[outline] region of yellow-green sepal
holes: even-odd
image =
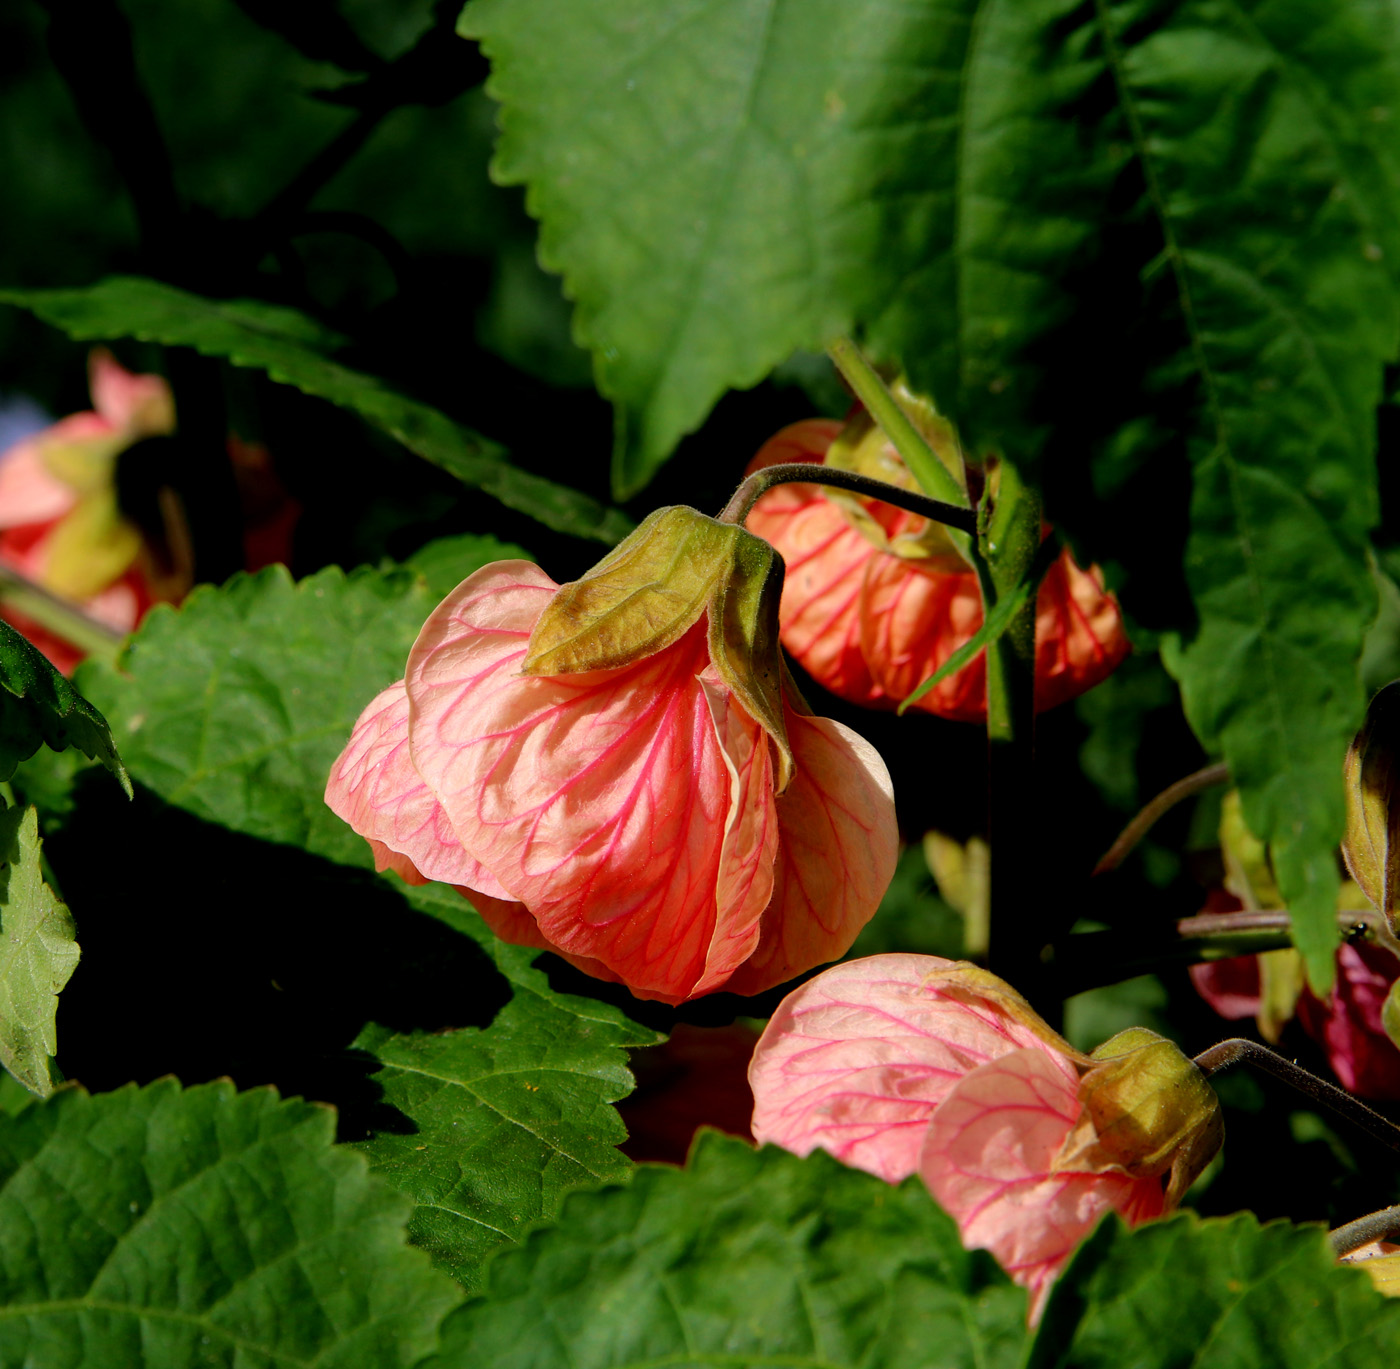
[[[778,753],[778,789],[786,788],[794,766],[784,724],[779,615],[784,563],[772,547],[737,524],[716,520],[682,505],[657,510],[586,575],[559,588],[535,625],[521,670],[526,675],[559,675],[625,667],[673,645],[707,613],[710,663],[747,712],[772,738]]]
[[[1082,1120],[1066,1141],[1059,1162],[1062,1168],[1086,1165],[1096,1169],[1114,1166],[1137,1178],[1167,1174],[1166,1207],[1173,1208],[1220,1148],[1225,1133],[1218,1099],[1199,1067],[1173,1043],[1145,1028],[1131,1028],[1110,1039],[1090,1054],[1091,1065],[1080,1081],[1079,1096],[1084,1108]]]
[[[700,619],[732,561],[739,538],[750,535],[734,524],[723,524],[683,505],[657,509],[583,577],[560,587],[533,629],[521,672],[532,675],[570,674],[630,665],[673,644]]]

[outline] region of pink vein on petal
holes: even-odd
[[[786,729],[796,764],[793,781],[775,803],[780,837],[771,899],[764,911],[758,949],[735,973],[729,987],[735,992],[751,994],[781,983],[804,969],[842,956],[876,911],[893,875],[899,849],[890,776],[877,751],[859,735],[834,720],[803,715],[785,708]]]
[[[924,985],[928,975],[953,963],[937,957],[894,953],[848,962],[823,972],[790,994],[775,1013],[756,1048],[749,1075],[756,1102],[753,1129],[757,1141],[778,1144],[803,1156],[819,1146],[849,1164],[896,1183],[916,1170],[926,1127],[935,1109],[964,1075],[987,1061],[1027,1047],[1045,1050],[1032,1031],[986,1003],[979,1009]]]
[[[1081,1113],[1076,1070],[1041,1046],[1024,1048],[987,1061],[956,1084],[934,1110],[919,1160],[919,1171],[937,1202],[957,1221],[966,1247],[988,1249],[1015,1280],[1032,1291],[1031,1322],[1038,1320],[1048,1288],[1077,1245],[1110,1209],[1136,1222],[1161,1213],[1163,1196],[1160,1178],[1137,1180],[1116,1170],[1098,1173],[1056,1170],[1056,1157]]]
[[[347,745],[332,770],[325,794],[327,805],[375,848],[377,869],[393,868],[412,884],[430,880],[468,887],[496,899],[509,900],[512,895],[462,847],[444,812],[410,762],[408,739],[409,704],[402,680],[381,692],[363,711]]]
[[[709,664],[703,621],[672,647],[625,668],[572,676],[528,677],[518,674],[530,631],[557,586],[531,563],[502,561],[471,576],[429,617],[410,656],[407,673],[413,763],[442,803],[458,836],[534,914],[546,939],[566,952],[600,960],[642,995],[680,1000],[702,980],[716,925],[715,897],[732,784],[699,675]]]

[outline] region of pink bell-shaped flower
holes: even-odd
[[[984,618],[976,573],[918,516],[835,494],[817,485],[785,484],[763,495],[749,514],[746,526],[777,548],[788,566],[781,607],[782,642],[814,679],[837,696],[866,707],[895,708],[977,632]],[[1042,711],[1084,693],[1112,673],[1130,649],[1116,599],[1104,587],[1097,569],[1081,570],[1066,549],[1053,564],[1038,590],[1036,635],[1036,708]],[[986,721],[986,657],[981,654],[911,706],[954,720]],[[779,462],[822,462],[845,429],[832,419],[793,423],[768,441],[748,467],[750,472]],[[908,477],[891,446],[880,455],[884,478]]]
[[[753,994],[842,955],[878,905],[894,869],[897,839],[888,773],[872,747],[839,723],[811,716],[783,678],[774,620],[782,565],[758,538],[687,509],[659,510],[585,578],[561,588],[530,562],[498,562],[469,577],[430,615],[409,657],[405,678],[368,705],[329,780],[326,802],[374,847],[379,867],[458,886],[503,940],[554,949],[591,975],[624,982],[636,995],[674,1003],[719,989]]]
[[[894,1184],[917,1172],[941,1206],[956,1220],[967,1247],[989,1249],[1013,1278],[1031,1291],[1030,1319],[1038,1320],[1051,1284],[1079,1242],[1111,1210],[1133,1225],[1172,1208],[1219,1146],[1222,1132],[1215,1098],[1199,1069],[1168,1042],[1140,1028],[1124,1033],[1086,1057],[1053,1032],[1007,984],[973,965],[913,954],[888,954],[841,964],[806,982],[786,998],[767,1026],[750,1065],[755,1139],[804,1155],[819,1147]]]

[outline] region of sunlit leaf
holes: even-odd
[[[261,1089],[237,1095],[227,1080],[186,1090],[170,1079],[94,1097],[73,1088],[0,1121],[0,1358],[15,1365],[136,1365],[172,1369],[195,1365],[289,1369],[296,1365],[409,1367],[434,1347],[439,1320],[459,1297],[453,1285],[403,1242],[408,1203],[368,1175],[362,1157],[334,1145],[334,1112]]]
[[[818,1153],[804,1161],[772,1147],[757,1152],[742,1142],[707,1132],[697,1143],[686,1169],[641,1166],[629,1186],[570,1198],[558,1223],[493,1261],[485,1297],[469,1303],[445,1323],[443,1350],[432,1369],[568,1364],[574,1369],[620,1369],[650,1364],[751,1366],[812,1365],[899,1369],[926,1363],[944,1369],[1014,1369],[1024,1345],[1025,1297],[985,1254],[964,1252],[952,1221],[937,1209],[917,1179],[897,1189]]]
[[[59,995],[79,961],[73,918],[42,877],[37,809],[13,806],[0,810],[0,1065],[35,1094],[46,1097],[52,1089],[49,1060],[57,1051],[55,1020]]]

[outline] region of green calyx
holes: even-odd
[[[1201,1069],[1173,1043],[1144,1028],[1131,1028],[1110,1039],[1093,1052],[1078,1089],[1084,1117],[1066,1141],[1059,1163],[1062,1169],[1085,1165],[1098,1169],[1113,1166],[1139,1179],[1167,1173],[1166,1207],[1173,1208],[1216,1153],[1223,1141],[1224,1129],[1218,1100]]]
[[[710,518],[687,506],[671,506],[654,512],[586,575],[561,587],[535,625],[521,672],[528,675],[559,675],[620,668],[651,656],[676,642],[707,613],[710,660],[723,681],[774,742],[778,752],[778,789],[787,787],[793,764],[784,726],[778,615],[784,567],[774,548],[739,525]]]

